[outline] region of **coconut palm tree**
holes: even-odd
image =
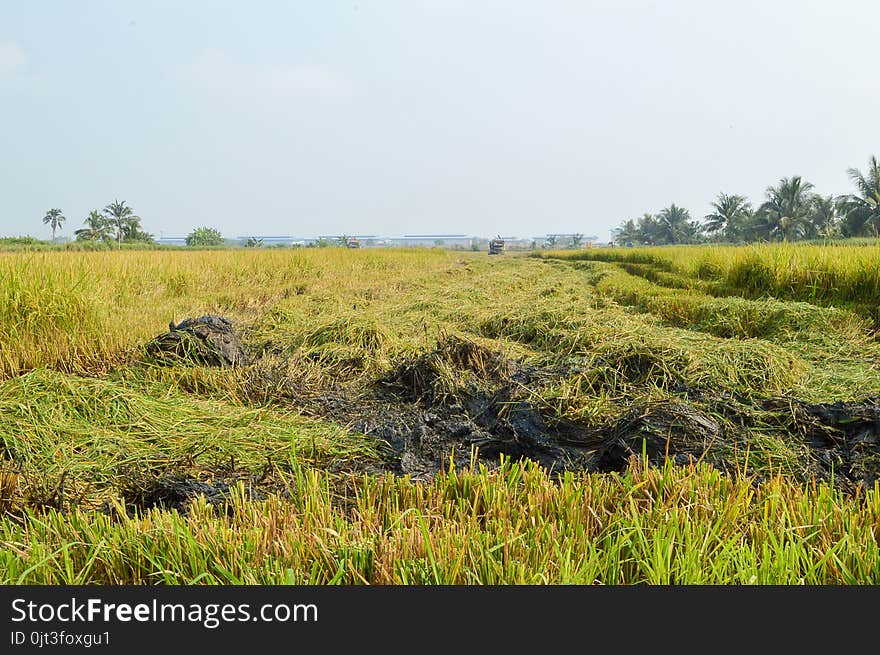
[[[52,242],[55,243],[56,230],[61,227],[66,219],[63,215],[61,209],[53,208],[48,210],[42,220],[44,224],[50,225],[52,232]]]
[[[153,235],[142,230],[139,217],[131,217],[123,229],[122,242],[136,242],[153,243],[155,239]]]
[[[627,243],[632,243],[638,240],[639,234],[638,228],[634,220],[630,219],[620,224],[622,225],[614,231],[614,241],[621,245],[625,245]]]
[[[781,238],[784,242],[803,237],[809,234],[812,225],[810,220],[813,206],[812,184],[803,180],[800,176],[781,179],[778,185],[769,187],[766,192],[766,200],[759,209],[759,217],[768,236]]]
[[[842,196],[839,201],[839,208],[843,218],[843,230],[846,236],[877,236],[880,231],[880,164],[874,155],[869,160],[867,174],[863,174],[859,169],[852,168],[847,171],[851,179],[856,185],[858,193]]]
[[[140,217],[134,215],[132,208],[122,201],[115,200],[106,206],[103,211],[111,227],[115,229],[116,235],[117,247],[121,248],[122,239],[125,231],[131,227],[132,223],[139,223]]]
[[[723,234],[726,238],[734,239],[738,237],[742,229],[744,220],[749,214],[751,206],[744,196],[734,194],[730,195],[721,192],[714,203],[710,203],[715,211],[705,216],[705,231],[710,234]]]
[[[111,237],[111,227],[106,217],[97,210],[92,210],[84,221],[85,228],[82,228],[75,231],[76,239],[82,241],[90,241],[109,240]]]
[[[837,205],[833,196],[821,196],[817,194],[813,199],[813,205],[811,213],[812,229],[817,236],[824,238],[832,238],[839,235],[840,231],[837,219]]]
[[[655,245],[661,243],[659,234],[660,228],[657,220],[653,214],[645,213],[637,221],[637,240],[641,243],[647,245]]]
[[[689,211],[672,203],[669,207],[662,210],[656,215],[656,220],[659,243],[671,244],[690,243],[696,239],[699,229],[698,225],[692,221]]]
[[[758,240],[756,221],[756,212],[752,206],[748,202],[745,208],[728,224],[725,234],[728,239],[735,242],[750,242]]]

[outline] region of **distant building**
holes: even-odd
[[[240,236],[236,238],[242,245],[250,239],[261,241],[264,247],[271,246],[286,245],[284,246],[305,245],[306,239],[301,237],[289,236],[268,236],[251,235],[247,236]]]
[[[593,243],[598,241],[598,237],[594,235],[587,235],[579,233],[549,233],[543,236],[534,238],[537,247],[558,248],[568,248],[572,246],[573,238],[580,237],[579,247],[585,248],[590,247]]]
[[[470,247],[475,237],[464,234],[422,234],[416,235],[410,234],[397,237],[390,237],[386,239],[388,245],[403,247]]]
[[[340,234],[338,235],[322,235],[316,238],[306,240],[306,245],[320,241],[339,243],[344,238],[351,242],[353,241],[359,243],[361,247],[374,247],[382,245],[382,238],[377,235],[344,235]]]
[[[534,239],[515,236],[500,236],[505,245],[505,249],[512,250],[526,250],[531,248]]]
[[[294,247],[312,246],[317,243],[328,245],[339,245],[344,238],[359,243],[361,248],[408,247],[445,248],[461,250],[485,250],[491,238],[458,233],[431,233],[429,234],[405,234],[401,236],[385,236],[373,234],[353,234],[349,235],[331,234],[308,237],[291,235],[247,235],[226,239],[226,244],[243,246],[251,239],[260,242],[263,247],[283,246]],[[533,248],[552,247],[547,243],[551,238],[555,238],[555,248],[569,248],[575,233],[557,233],[534,237],[506,236],[499,237],[505,242],[505,250],[527,250]],[[186,236],[161,236],[155,240],[160,244],[186,246]],[[596,241],[597,237],[590,235],[581,235],[580,247],[589,247],[588,244]]]
[[[155,239],[156,243],[164,245],[175,245],[182,246],[186,245],[186,237],[166,236],[161,236]]]

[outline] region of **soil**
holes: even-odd
[[[454,337],[443,340],[432,351],[401,361],[367,387],[340,384],[317,390],[287,377],[284,371],[251,367],[249,395],[257,403],[295,404],[301,411],[350,426],[351,432],[377,436],[387,444],[387,458],[376,468],[424,480],[451,466],[459,469],[477,461],[491,468],[498,465],[500,454],[514,460],[529,459],[552,471],[623,471],[634,457],[646,456],[650,464],[660,465],[669,458],[678,465],[700,460],[725,470],[739,470],[730,455],[748,450],[750,429],[782,439],[803,449],[805,461],[798,463],[800,476],[832,481],[845,490],[880,479],[880,397],[857,402],[810,403],[790,398],[755,399],[721,395],[705,389],[678,388],[674,397],[660,401],[634,403],[621,415],[608,423],[590,424],[561,420],[528,402],[529,393],[575,372],[576,368],[542,368],[527,366],[470,341]],[[215,366],[235,366],[250,363],[230,322],[222,317],[205,316],[182,322],[147,346],[154,356],[186,357]],[[131,501],[141,506],[166,505],[183,507],[196,493],[219,499],[228,493],[228,486],[211,486],[194,480],[160,479]]]
[[[187,513],[191,502],[200,496],[204,496],[207,503],[218,506],[224,506],[230,498],[235,484],[235,480],[224,480],[202,481],[184,474],[168,473],[154,478],[130,479],[126,488],[122,493],[123,500],[127,506],[140,509],[175,509],[182,513]],[[245,484],[245,490],[253,500],[261,496],[256,493],[250,484]]]
[[[592,468],[597,443],[594,430],[572,424],[548,425],[541,413],[527,402],[506,400],[502,392],[496,395],[474,394],[457,403],[438,406],[426,406],[389,399],[375,399],[357,403],[356,417],[351,423],[352,429],[360,433],[378,436],[386,442],[395,456],[389,466],[396,472],[409,474],[415,478],[426,478],[451,465],[457,468],[468,466],[474,456],[491,468],[497,466],[500,454],[512,459],[531,459],[552,470],[587,470]]]
[[[317,412],[351,424],[353,431],[380,436],[395,454],[392,469],[418,477],[428,477],[449,466],[461,467],[471,463],[473,447],[478,449],[477,459],[488,466],[496,466],[501,453],[512,459],[530,459],[553,471],[623,471],[634,457],[646,456],[651,465],[660,465],[668,458],[681,465],[700,460],[725,470],[737,468],[729,459],[734,448],[744,452],[748,446],[748,428],[758,428],[803,447],[807,460],[800,463],[803,476],[833,481],[841,488],[852,489],[859,483],[870,485],[880,477],[880,397],[857,402],[810,403],[790,398],[753,399],[719,395],[708,390],[680,389],[675,399],[635,404],[613,421],[595,425],[567,421],[550,416],[524,399],[525,393],[572,371],[529,368],[468,342],[450,339],[425,355],[399,364],[366,394],[348,401],[343,394],[332,394]],[[440,363],[464,373],[453,390],[439,376]]]
[[[146,352],[155,362],[163,364],[175,364],[185,360],[195,364],[223,367],[250,365],[252,359],[246,354],[238,334],[229,320],[221,316],[205,315],[197,318],[187,319],[176,325],[172,320],[169,326],[169,332],[159,335],[146,346]]]
[[[858,402],[810,403],[788,398],[766,400],[761,403],[763,409],[776,413],[780,418],[780,424],[792,433],[801,435],[820,467],[830,476],[832,469],[852,481],[861,481],[869,486],[880,477],[880,398],[874,397]]]

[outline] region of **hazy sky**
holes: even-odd
[[[784,176],[803,175],[825,194],[850,192],[847,167],[865,167],[870,154],[880,155],[880,2],[845,0],[531,2],[319,0],[305,2],[131,1],[0,1],[0,235],[50,235],[40,219],[48,208],[60,207],[69,219],[61,234],[70,236],[90,210],[124,198],[143,219],[144,228],[158,236],[184,235],[199,224],[219,228],[226,236],[273,235],[448,233],[533,236],[553,232],[581,232],[607,239],[610,226],[675,202],[701,217],[718,191],[742,193],[759,202],[766,187]]]

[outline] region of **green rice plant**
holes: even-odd
[[[823,484],[802,486],[776,476],[757,486],[748,478],[734,479],[706,466],[645,468],[636,463],[625,475],[567,475],[556,481],[536,466],[502,462],[500,469],[451,471],[426,484],[388,476],[355,476],[345,482],[351,490],[344,505],[339,502],[338,480],[330,473],[295,466],[289,499],[274,496],[254,503],[240,487],[223,509],[199,500],[187,515],[159,510],[132,513],[118,503],[115,516],[84,512],[28,511],[21,522],[0,523],[0,583],[11,584],[639,584],[876,584],[880,579],[878,487],[850,497]]]
[[[824,306],[850,308],[878,324],[877,308],[880,304],[880,248],[876,240],[818,244],[779,243],[738,246],[685,246],[604,250],[594,249],[574,252],[542,253],[537,256],[582,260],[590,260],[631,264],[647,264],[657,269],[711,282],[711,293],[718,295],[739,295],[750,298],[772,297],[784,300],[797,300]]]
[[[845,341],[860,348],[870,341],[870,322],[846,310],[818,307],[806,302],[784,302],[769,298],[757,300],[729,297],[716,298],[698,291],[673,289],[657,285],[619,270],[609,269],[595,286],[599,291],[612,297],[619,302],[640,308],[660,318],[669,325],[700,330],[725,338],[752,338],[775,339],[786,343],[793,339],[808,340],[827,337]]]

